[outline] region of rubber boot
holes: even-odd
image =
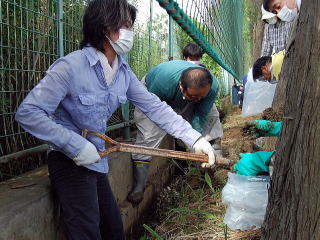
[[[143,197],[144,190],[147,182],[148,173],[148,169],[150,164],[150,162],[140,162],[142,161],[136,162],[134,160],[133,164],[134,176],[134,183],[132,191],[129,194],[127,198],[129,202],[130,202],[134,205],[138,204],[142,201]]]

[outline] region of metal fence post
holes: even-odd
[[[170,61],[173,60],[173,20],[171,16],[169,14],[169,59]]]
[[[59,0],[58,3],[58,35],[59,33],[58,39],[59,53],[59,57],[65,56],[64,55],[64,43],[63,24],[63,0]]]
[[[121,105],[121,106],[123,121],[129,124],[129,102],[125,102],[127,103]],[[130,126],[128,126],[123,128],[123,136],[125,140],[130,140],[131,135],[130,132]]]
[[[0,0],[0,23],[2,23],[2,5]]]
[[[152,45],[151,47],[152,43],[152,29],[153,13],[153,0],[150,0],[150,18],[148,32],[149,30],[149,46],[148,63],[148,70],[150,70],[151,66],[151,59]]]
[[[124,139],[125,140],[130,140],[131,136],[130,129],[130,114],[129,103],[127,100],[127,102],[121,105],[121,110],[123,121],[126,124],[125,127],[124,126],[122,132]],[[126,56],[123,56],[126,61],[128,61],[128,54],[124,55]]]

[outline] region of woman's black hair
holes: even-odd
[[[125,0],[92,0],[89,4],[85,12],[83,19],[83,39],[80,45],[81,49],[88,44],[97,49],[104,52],[104,43],[106,39],[107,34],[113,31],[117,31],[124,25],[133,26],[136,16],[136,8]]]
[[[184,70],[180,78],[180,82],[181,86],[184,90],[191,87],[191,88],[200,89],[205,87],[209,84],[212,85],[212,76],[210,72],[205,68],[199,67],[191,67],[185,70]]]
[[[183,51],[183,55],[184,59],[190,58],[194,58],[201,59],[203,54],[201,49],[197,44],[192,42],[192,43],[187,44],[184,48]]]

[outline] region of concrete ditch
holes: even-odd
[[[0,240],[40,240],[44,239],[49,240],[65,239],[63,227],[59,218],[59,208],[52,196],[48,176],[47,165],[8,181],[0,183]],[[127,195],[131,189],[133,180],[132,173],[132,167],[129,153],[113,153],[110,157],[109,163],[110,167],[109,180],[114,193],[120,208],[124,224],[124,228],[127,233],[131,231],[131,227],[136,223],[143,212],[150,206],[153,199],[162,189],[173,174],[175,168],[167,160],[159,158],[154,158],[149,171],[148,185],[145,191],[144,199],[138,206],[134,207],[126,200]],[[166,137],[160,148],[170,148],[172,141],[171,137]]]

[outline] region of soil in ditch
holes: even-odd
[[[262,119],[266,120],[275,121],[273,122],[278,122],[283,120],[283,112],[279,110],[277,110],[273,108],[268,108],[264,110],[262,114]]]
[[[225,208],[221,201],[221,192],[223,187],[227,181],[227,175],[231,168],[217,168],[213,170],[204,170],[190,166],[186,169],[188,174],[181,174],[181,171],[174,177],[169,185],[162,190],[159,197],[155,199],[154,204],[150,207],[150,211],[143,217],[138,225],[136,225],[135,230],[128,239],[136,239],[140,240],[147,239],[157,239],[142,227],[142,223],[148,225],[153,231],[164,239],[225,239],[226,235],[231,239],[259,239],[260,231],[249,231],[243,232],[227,230],[223,223]],[[222,148],[224,156],[230,159],[235,163],[239,160],[239,154],[245,152],[254,152],[253,144],[255,140],[242,134],[242,130],[248,120],[261,119],[261,115],[244,118],[240,116],[241,112],[239,108],[233,108],[230,114],[226,117],[224,127],[224,136],[222,139]],[[205,178],[206,173],[211,178],[212,189],[209,185]]]

